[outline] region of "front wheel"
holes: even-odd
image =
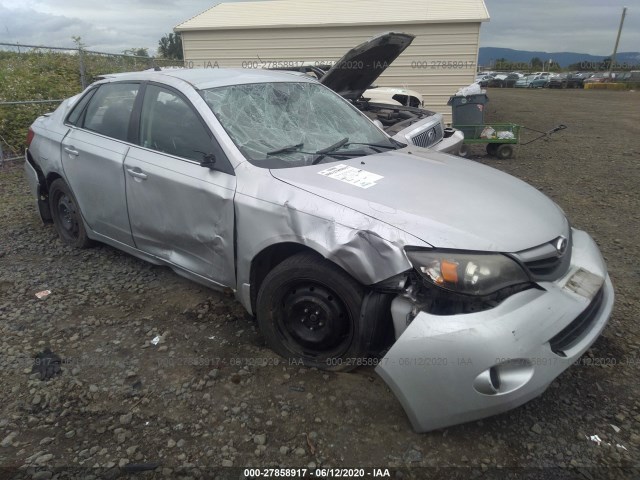
[[[68,186],[62,179],[57,179],[51,185],[49,189],[49,198],[52,217],[55,228],[61,240],[68,245],[77,248],[85,248],[90,246],[91,242],[87,235],[83,222],[81,212],[76,199]]]
[[[274,268],[265,278],[258,294],[256,306],[258,323],[268,345],[277,353],[290,361],[325,370],[344,371],[350,370],[363,363],[376,326],[360,315],[365,289],[357,282],[334,264],[314,253],[301,253],[288,258]]]

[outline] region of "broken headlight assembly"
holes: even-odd
[[[509,257],[501,254],[481,253],[434,249],[430,250],[405,250],[414,268],[408,275],[407,285],[402,295],[413,303],[411,319],[421,310],[438,315],[451,315],[477,312],[493,308],[512,295],[536,286],[518,263]]]
[[[415,250],[407,251],[407,256],[416,271],[427,281],[437,287],[459,294],[477,296],[486,296],[507,288],[522,284],[530,283],[529,276],[516,261],[502,254],[484,253],[469,253],[458,251],[434,250]]]

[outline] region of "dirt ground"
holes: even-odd
[[[586,354],[587,359],[562,374],[542,396],[517,409],[495,417],[426,434],[414,434],[398,401],[372,369],[362,368],[352,373],[327,373],[287,364],[266,348],[254,322],[233,298],[214,292],[183,279],[167,268],[152,266],[105,245],[78,252],[60,244],[52,226],[43,226],[37,217],[19,164],[5,165],[0,174],[0,478],[18,474],[40,478],[63,478],[68,474],[116,477],[134,469],[153,469],[142,476],[243,478],[239,467],[388,467],[392,478],[484,478],[528,476],[538,478],[638,478],[640,474],[640,343],[637,326],[640,315],[640,168],[640,92],[568,91],[498,89],[489,91],[488,118],[546,130],[562,122],[569,128],[547,140],[520,147],[516,159],[500,161],[487,156],[481,146],[472,148],[472,159],[511,173],[537,187],[561,205],[575,227],[588,231],[596,240],[606,258],[617,296],[614,313],[603,335]],[[30,373],[34,355],[47,347],[63,358],[62,373],[47,382]],[[47,289],[53,293],[41,300],[35,293]],[[600,444],[589,438],[597,434]]]

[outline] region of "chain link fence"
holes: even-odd
[[[103,74],[139,71],[157,67],[161,68],[183,66],[183,62],[178,60],[94,51],[82,47],[68,48],[10,43],[0,43],[0,165],[7,160],[21,157],[24,150],[28,127],[38,116],[54,110],[62,100],[80,92]]]

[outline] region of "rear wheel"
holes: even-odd
[[[498,145],[495,156],[500,159],[509,159],[513,157],[514,150],[512,145],[506,144]]]
[[[81,212],[76,199],[70,189],[62,179],[57,179],[51,185],[49,189],[49,195],[51,212],[54,225],[57,232],[61,240],[68,245],[78,248],[85,248],[90,246],[91,242],[86,233],[82,219]]]
[[[301,253],[288,258],[274,268],[265,278],[258,294],[256,306],[258,323],[269,347],[283,357],[310,367],[336,371],[350,370],[358,366],[356,359],[365,359],[375,326],[360,316],[365,289],[357,282],[334,264],[314,253]]]
[[[468,156],[469,154],[469,146],[465,144],[462,144],[459,149],[458,154],[458,156],[463,157],[463,158]]]

